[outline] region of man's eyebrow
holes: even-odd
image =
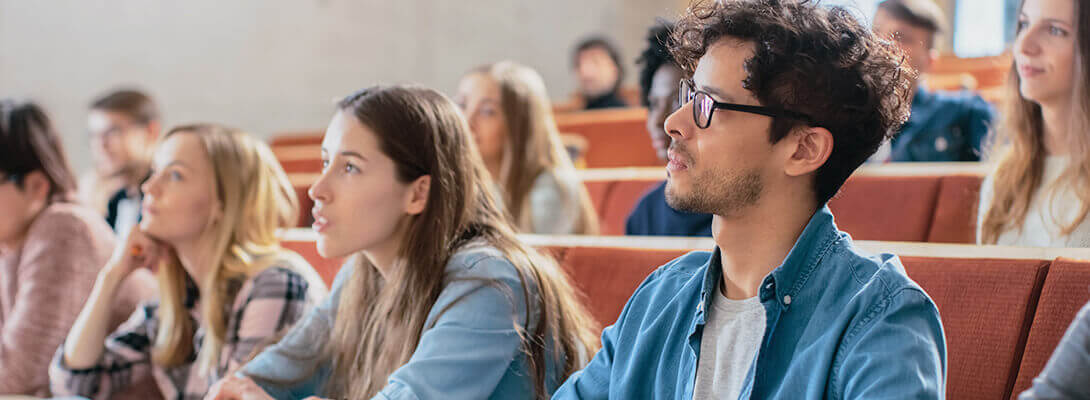
[[[703,85],[700,86],[700,90],[707,92],[721,99],[721,101],[731,103],[736,103],[735,99],[731,96],[723,91],[715,87]]]

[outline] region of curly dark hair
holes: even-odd
[[[911,84],[916,73],[907,63],[903,52],[891,42],[882,40],[858,22],[851,12],[841,7],[827,7],[809,0],[740,0],[736,1],[702,1],[692,5],[673,33],[670,50],[684,70],[691,75],[700,59],[711,45],[726,37],[755,43],[755,53],[744,65],[748,75],[743,84],[764,106],[795,111],[813,117],[810,125],[823,127],[833,134],[834,146],[828,160],[815,172],[814,189],[818,204],[823,204],[835,195],[846,179],[894,133],[908,117],[911,101]],[[796,127],[807,122],[789,118],[775,118],[770,129],[770,141],[775,144]]]
[[[650,105],[648,97],[652,83],[654,74],[664,65],[678,65],[668,47],[670,37],[675,27],[675,23],[660,20],[650,29],[646,37],[647,47],[635,62],[642,67],[639,72],[639,83],[641,91],[641,101],[645,107]]]

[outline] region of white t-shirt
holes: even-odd
[[[741,392],[743,383],[751,365],[755,360],[764,336],[766,323],[766,312],[758,297],[741,300],[729,300],[720,291],[716,289],[705,320],[705,325],[702,336],[693,399],[737,399]]]
[[[1082,204],[1078,196],[1069,187],[1060,187],[1053,192],[1054,187],[1059,184],[1058,179],[1069,166],[1070,160],[1067,156],[1048,156],[1045,160],[1041,183],[1030,202],[1029,209],[1020,229],[1016,227],[1009,228],[1001,233],[997,240],[997,245],[1035,247],[1090,247],[1090,218],[1085,219],[1068,235],[1062,235],[1062,226],[1069,224],[1077,218]],[[981,228],[983,219],[990,207],[994,194],[993,177],[989,175],[982,184],[977,220],[977,243],[981,242]]]
[[[119,201],[117,207],[117,214],[114,229],[118,238],[125,238],[130,230],[139,223],[141,208],[141,201],[139,197],[136,198],[126,198]]]

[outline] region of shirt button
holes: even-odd
[[[773,285],[773,283],[770,283],[766,285],[766,289],[772,289]]]
[[[786,305],[790,305],[792,300],[790,295],[785,295],[783,300]]]

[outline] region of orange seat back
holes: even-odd
[[[933,258],[927,257],[901,257],[908,275],[928,293],[938,307],[942,320],[947,343],[947,397],[953,399],[1004,399],[1010,396],[1036,303],[1048,269],[1048,261],[1038,260]]]

